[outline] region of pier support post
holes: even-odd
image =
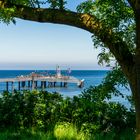
[[[20,80],[18,83],[18,89],[20,92]]]
[[[67,87],[67,82],[64,82],[64,87]]]
[[[34,90],[35,86],[34,76],[32,76],[32,90]]]
[[[49,81],[48,83],[48,87],[50,87],[51,86]]]
[[[36,81],[34,81],[35,85],[35,88],[37,88],[38,84],[38,82]]]
[[[63,85],[62,81],[60,84],[60,87],[64,86]]]
[[[42,80],[41,83],[41,88],[44,89],[44,85]]]
[[[34,90],[35,86],[35,81],[32,81],[32,90]]]
[[[28,88],[30,88],[30,81],[28,81]]]
[[[6,91],[8,92],[9,87],[8,89],[8,87],[9,83],[7,81],[6,83]]]
[[[49,87],[51,87],[51,82],[49,82]]]
[[[46,81],[44,81],[44,88],[46,88]]]
[[[32,80],[32,90],[34,90],[35,86],[35,82],[36,81]]]
[[[24,80],[23,82],[22,80],[22,88],[25,88],[25,84],[26,85]]]
[[[54,82],[54,88],[56,86],[56,82]]]
[[[46,88],[46,81],[41,81],[41,87],[44,91],[44,88]]]
[[[12,80],[11,84],[12,88],[12,93],[14,93],[14,82]]]

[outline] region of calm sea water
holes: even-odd
[[[65,98],[67,96],[72,97],[72,96],[80,94],[82,91],[92,85],[93,86],[100,84],[103,79],[106,75],[108,71],[106,70],[72,70],[70,76],[73,76],[77,78],[82,80],[82,79],[86,80],[84,82],[84,87],[82,88],[78,88],[76,84],[68,84],[68,87],[66,88],[62,88],[58,87],[54,88],[47,88],[46,90],[50,91],[51,92],[58,92],[62,94]],[[27,75],[35,71],[31,70],[0,70],[0,78],[13,78],[17,76],[23,75]],[[121,102],[126,105],[129,104],[123,99],[114,97],[113,100]],[[130,93],[131,92],[125,89],[120,87],[120,89],[124,94],[129,95]],[[5,90],[6,86],[6,84],[4,83],[0,83],[0,91]],[[50,74],[54,74],[57,72],[53,70],[48,70],[47,73]],[[62,71],[63,76],[64,75],[67,75],[67,73],[66,71]],[[17,86],[19,85],[15,84],[15,88],[17,88]],[[37,72],[45,72],[40,70],[40,71]]]

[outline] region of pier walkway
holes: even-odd
[[[12,90],[16,89],[14,87],[14,83],[18,83],[18,90],[25,89],[32,89],[32,90],[34,89],[41,88],[43,89],[49,87],[56,87],[56,83],[58,87],[58,82],[59,84],[60,82],[59,87],[67,87],[68,82],[69,83],[73,83],[77,84],[77,86],[81,88],[82,86],[83,88],[83,84],[84,80],[80,80],[72,76],[66,76],[60,75],[62,76],[54,75],[52,76],[39,74],[35,73],[31,73],[31,74],[23,76],[23,75],[15,77],[16,78],[0,78],[0,83],[6,83],[6,91],[9,91],[9,87],[11,84],[11,88]],[[38,83],[40,83],[40,87],[39,85]]]

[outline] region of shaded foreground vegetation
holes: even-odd
[[[118,83],[125,86],[126,81],[123,78],[120,71],[116,70],[115,72],[109,73],[105,80],[99,86],[95,87],[91,87],[85,90],[81,95],[70,98],[63,98],[61,94],[55,93],[50,93],[46,91],[25,91],[10,93],[4,92],[2,97],[0,99],[0,139],[3,140],[11,139],[9,140],[23,139],[52,140],[58,139],[89,140],[98,140],[102,139],[113,140],[133,140],[135,136],[135,111],[133,107],[133,103],[131,97],[127,97],[126,100],[131,101],[131,106],[129,109],[120,103],[112,102],[110,99],[114,96],[120,96],[124,98],[120,92],[116,89]]]
[[[56,125],[56,126],[53,132],[45,132],[47,133],[40,131],[35,131],[32,129],[16,131],[8,131],[0,132],[0,139],[3,140],[109,140],[118,139],[114,137],[116,136],[115,132],[111,132],[105,135],[102,133],[98,134],[94,134],[88,135],[81,131],[79,132],[74,126],[69,124],[70,123],[62,123],[64,124]],[[131,131],[127,131],[120,134],[118,134],[119,139],[122,140],[134,140],[134,135]]]

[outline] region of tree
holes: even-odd
[[[62,10],[62,1],[58,3],[58,7],[51,3],[52,7],[48,8],[41,8],[41,4],[45,4],[49,1],[29,0],[25,0],[21,1],[15,0],[0,0],[0,9],[1,13],[0,16],[2,21],[8,22],[14,19],[10,17],[20,18],[25,20],[29,20],[43,23],[44,22],[55,23],[60,24],[64,24],[77,27],[85,30],[91,32],[94,36],[94,40],[103,47],[103,51],[102,56],[104,56],[106,50],[114,56],[120,66],[128,81],[130,85],[135,103],[136,117],[136,130],[137,128],[136,140],[140,140],[140,0],[87,0],[79,6],[77,12],[66,10]],[[63,9],[65,9],[64,4],[63,2]],[[53,0],[49,0],[50,3]]]

